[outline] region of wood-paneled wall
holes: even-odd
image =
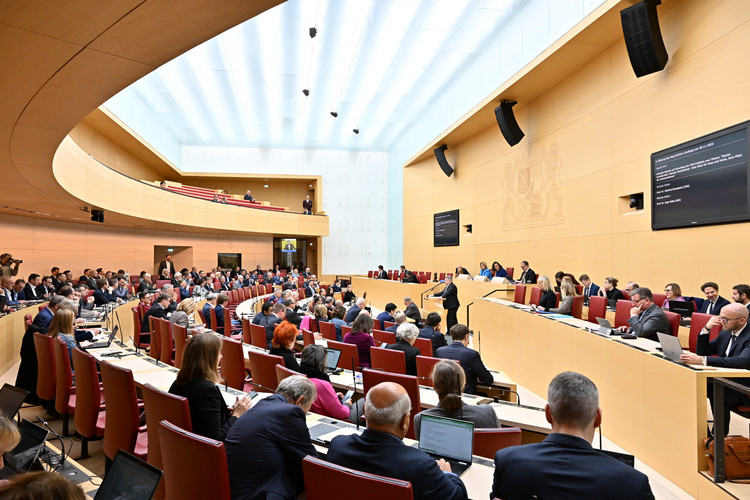
[[[513,110],[526,137],[511,150],[494,123],[458,144],[448,144],[448,158],[456,170],[450,179],[441,172],[434,158],[420,160],[404,169],[404,262],[408,268],[453,269],[459,262],[475,274],[480,260],[518,267],[523,258],[538,272],[551,275],[560,269],[577,275],[586,272],[599,284],[606,275],[636,281],[658,291],[668,282],[677,281],[687,295],[701,295],[699,285],[707,280],[718,281],[723,296],[730,297],[733,284],[750,282],[750,269],[741,252],[750,223],[661,231],[651,231],[650,154],[750,118],[750,65],[745,54],[750,43],[750,10],[743,1],[709,2],[686,0],[665,2],[658,10],[661,27],[670,60],[664,71],[638,79],[634,75],[621,37],[573,74],[550,84],[549,89],[530,102],[520,102]],[[433,213],[459,208],[461,224],[473,224],[473,234],[462,234],[460,247],[433,248]],[[640,192],[645,194],[645,210],[625,215],[620,197]],[[517,89],[539,84],[522,78],[515,85]],[[722,203],[720,199],[705,202]]]

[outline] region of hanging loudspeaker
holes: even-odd
[[[625,41],[630,61],[637,78],[662,70],[665,66],[669,57],[664,44],[660,30],[656,7],[662,2],[659,0],[645,0],[621,11],[621,22]]]
[[[520,128],[516,120],[512,108],[518,103],[515,101],[503,100],[500,105],[494,109],[497,122],[505,139],[511,147],[517,144],[525,135],[523,131]]]
[[[440,167],[445,174],[450,177],[454,170],[449,164],[447,160],[445,155],[446,145],[443,145],[433,150]]]

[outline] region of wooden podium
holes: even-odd
[[[440,297],[431,297],[427,296],[429,297],[425,297],[425,309],[424,309],[427,313],[434,312],[438,313],[441,318],[441,323],[445,329],[446,321],[446,311],[443,306],[443,299]]]

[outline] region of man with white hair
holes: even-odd
[[[397,333],[397,330],[400,325],[406,322],[406,316],[404,312],[399,311],[394,315],[394,320],[396,324],[386,328],[385,331],[395,333]]]
[[[351,306],[348,311],[344,319],[345,322],[350,325],[359,314],[364,308],[366,302],[364,298],[360,298],[356,300],[355,305]]]
[[[399,350],[405,353],[406,367],[406,371],[407,375],[417,376],[416,362],[416,358],[420,353],[419,349],[413,346],[414,343],[418,336],[419,331],[415,325],[410,323],[403,323],[398,326],[396,333],[397,343],[386,345],[386,349]]]
[[[390,382],[383,382],[373,387],[367,392],[364,410],[368,426],[361,435],[341,435],[334,438],[331,442],[327,457],[329,462],[369,473],[411,482],[415,500],[432,499],[438,498],[442,500],[462,500],[467,499],[466,487],[458,476],[452,473],[449,464],[443,460],[435,461],[423,451],[416,448],[406,446],[402,441],[410,426],[411,401],[405,389],[400,385]]]

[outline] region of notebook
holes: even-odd
[[[150,500],[154,493],[163,473],[161,470],[120,449],[116,455],[109,470],[95,495],[95,500]]]
[[[472,460],[474,423],[432,415],[423,413],[421,417],[419,441],[419,448],[435,459],[445,459],[451,466],[451,471],[460,476],[471,466]]]
[[[12,450],[4,455],[5,468],[0,471],[0,479],[6,479],[14,475],[29,472],[37,464],[37,469],[42,470],[38,460],[45,443],[48,434],[47,430],[26,420],[22,420],[18,427],[21,437],[19,444]]]
[[[338,370],[338,362],[341,355],[341,350],[331,348],[327,348],[326,370],[326,374],[332,374]]]
[[[84,346],[87,349],[93,349],[108,348],[111,344],[115,337],[119,328],[119,325],[116,325],[110,333],[107,340],[97,342]]]
[[[21,407],[29,391],[5,383],[0,390],[0,416],[4,417],[10,420],[14,418]]]
[[[669,301],[669,311],[674,312],[680,314],[683,318],[691,316],[695,310],[695,303],[691,301]]]

